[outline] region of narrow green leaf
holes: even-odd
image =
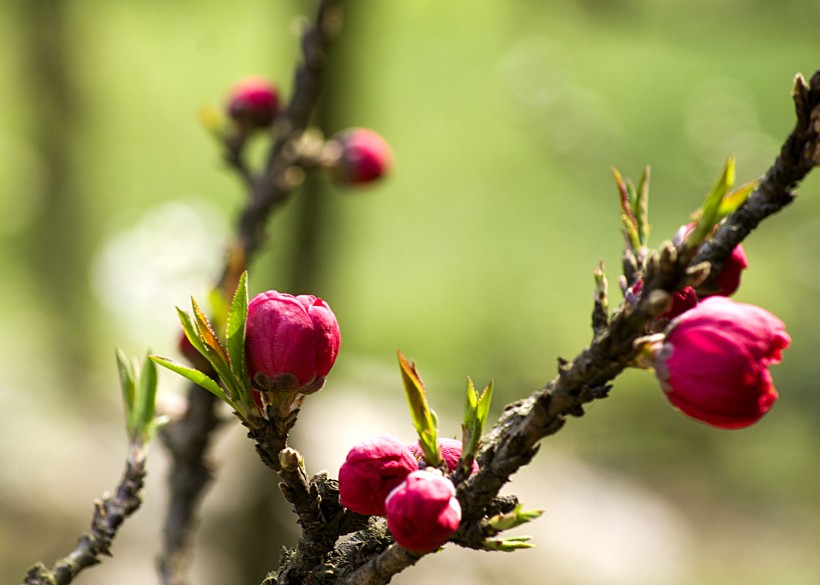
[[[477,408],[476,410],[477,418],[481,426],[481,433],[483,433],[484,426],[488,418],[490,406],[492,398],[494,384],[492,380],[491,380],[483,391],[479,399]]]
[[[154,355],[148,356],[153,362],[170,370],[197,384],[207,390],[232,406],[234,405],[217,382],[200,371],[170,359]]]
[[[713,229],[719,218],[719,211],[722,200],[733,184],[735,179],[735,158],[730,154],[725,164],[720,177],[715,182],[707,195],[703,205],[699,211],[696,226],[686,240],[686,244],[690,249],[698,247],[704,240],[710,236]]]
[[[246,326],[248,307],[247,272],[243,272],[241,276],[227,317],[226,344],[230,361],[230,367],[235,379],[239,381],[238,388],[242,391],[238,398],[243,402],[248,403],[252,402],[251,385],[246,364],[245,343]]]
[[[156,394],[157,390],[157,372],[155,364],[147,355],[141,368],[140,377],[140,387],[135,419],[137,432],[144,435],[154,418]]]
[[[242,392],[236,388],[238,384],[230,369],[227,355],[222,345],[216,335],[207,318],[194,298],[192,297],[192,305],[196,327],[205,350],[204,354],[225,386],[231,398],[235,398]]]
[[[199,334],[198,330],[192,316],[187,312],[178,307],[176,307],[178,317],[183,328],[184,333],[193,346],[202,356],[207,358],[207,352],[202,338]]]
[[[733,212],[743,204],[759,185],[761,181],[760,178],[745,184],[731,191],[724,196],[719,207],[717,221],[719,221],[728,215]]]
[[[499,539],[488,539],[484,541],[483,546],[484,550],[503,552],[512,552],[523,549],[534,548],[534,544],[527,542],[532,538],[529,536],[515,536]]]
[[[136,388],[135,376],[135,372],[130,360],[120,349],[116,349],[116,357],[122,392],[126,422],[126,426],[129,436],[133,436],[134,432],[134,408]]]
[[[424,386],[414,365],[406,360],[399,350],[398,358],[405,390],[411,412],[413,423],[419,437],[425,460],[430,465],[437,466],[441,464],[442,460],[437,441],[437,425],[435,415],[430,409],[427,403]]]
[[[638,236],[642,246],[647,247],[650,233],[650,226],[648,216],[649,190],[650,178],[650,166],[646,165],[642,174],[638,187],[635,201],[633,205],[633,212],[636,218]]]
[[[613,165],[612,172],[619,194],[621,213],[621,221],[625,238],[628,246],[636,253],[640,247],[640,240],[638,234],[638,224],[632,209],[630,199],[629,190],[619,171]]]

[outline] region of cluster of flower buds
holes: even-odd
[[[384,176],[392,168],[393,156],[389,145],[378,133],[365,128],[350,128],[336,134],[318,149],[308,149],[302,155],[304,167],[320,166],[327,169],[338,182],[348,185],[361,185],[373,182]],[[271,127],[280,114],[279,92],[274,84],[257,75],[239,80],[231,89],[224,110],[233,123],[233,131],[227,137],[234,148],[241,147],[247,137],[254,133]]]
[[[357,514],[386,516],[389,530],[399,545],[414,552],[429,552],[443,545],[458,527],[461,513],[452,482],[436,469],[419,469],[423,466],[421,449],[418,444],[407,445],[396,437],[383,435],[356,444],[349,452],[339,471],[339,491],[341,504]],[[441,438],[438,442],[448,470],[453,471],[457,468],[462,450],[461,441]],[[478,471],[478,465],[473,462],[473,472]]]
[[[655,342],[651,348],[656,374],[667,397],[672,404],[691,417],[716,427],[731,429],[746,427],[756,422],[770,409],[777,397],[768,366],[780,362],[782,350],[789,345],[790,339],[782,322],[769,312],[756,306],[735,302],[725,297],[714,296],[706,299],[671,322],[663,339]]]

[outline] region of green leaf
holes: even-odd
[[[639,183],[635,200],[632,207],[636,220],[638,236],[641,245],[647,247],[650,233],[650,226],[648,218],[649,187],[650,179],[650,166],[646,164]]]
[[[630,200],[629,190],[619,171],[613,165],[612,170],[613,176],[619,193],[621,213],[621,221],[625,238],[628,246],[636,253],[641,247],[638,231],[638,223],[633,212]]]
[[[488,539],[484,541],[483,546],[484,550],[504,552],[513,552],[517,550],[533,548],[536,546],[528,541],[532,538],[532,537],[523,535],[521,536],[517,536],[498,539]]]
[[[720,176],[713,185],[706,197],[704,204],[696,215],[698,216],[696,226],[687,238],[686,245],[689,249],[697,248],[704,240],[710,236],[715,225],[719,219],[719,211],[722,201],[734,182],[735,178],[735,159],[731,154],[727,159]]]
[[[761,181],[760,178],[745,184],[733,190],[725,195],[719,207],[717,221],[719,221],[740,207],[748,198],[753,191],[757,188]]]
[[[151,425],[154,418],[157,387],[157,370],[154,362],[146,356],[141,369],[140,376],[140,388],[135,416],[136,428],[137,432],[141,434],[145,434]]]
[[[495,515],[487,520],[487,525],[492,531],[499,532],[519,526],[537,518],[543,514],[543,510],[522,511],[522,504],[518,504],[513,510],[507,513]]]
[[[442,464],[442,459],[437,440],[437,423],[435,415],[430,409],[427,403],[424,386],[413,363],[408,362],[398,350],[398,358],[406,394],[410,408],[414,426],[417,432],[424,455],[424,459],[428,464],[436,467]]]
[[[120,349],[116,349],[116,357],[124,404],[124,410],[126,421],[126,426],[129,436],[133,436],[135,427],[134,408],[136,388],[136,377],[133,365],[127,356],[120,350]]]
[[[194,298],[192,297],[192,304],[196,328],[205,350],[204,356],[206,357],[225,386],[229,395],[232,399],[237,398],[242,393],[237,388],[238,384],[231,371],[226,353],[209,322]]]
[[[186,336],[198,353],[207,358],[208,354],[202,338],[199,334],[198,330],[191,315],[178,307],[176,307],[177,314]]]
[[[230,368],[235,379],[239,382],[237,386],[240,391],[239,400],[246,403],[252,402],[251,385],[246,364],[245,345],[246,326],[248,307],[247,272],[242,272],[227,318],[226,339],[227,352],[230,358]]]
[[[200,371],[170,359],[154,355],[148,356],[153,362],[170,370],[197,384],[232,406],[232,402],[216,381]]]

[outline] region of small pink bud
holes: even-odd
[[[666,311],[656,318],[660,320],[664,319],[669,320],[674,318],[697,305],[698,299],[696,292],[692,287],[688,286],[681,290],[671,294],[671,305]],[[644,281],[639,279],[635,284],[626,291],[625,296],[626,303],[631,307],[636,306],[644,285]]]
[[[772,314],[759,307],[735,302],[725,297],[715,296],[707,299],[672,322],[665,339],[656,356],[656,374],[669,401],[689,416],[713,426],[730,429],[746,427],[760,419],[770,408],[778,396],[767,366],[781,362],[781,353],[790,343],[784,324]]]
[[[701,295],[701,299],[710,296],[731,296],[740,286],[742,271],[748,267],[748,261],[742,244],[738,244],[724,263],[719,274],[712,279],[718,287],[716,291]],[[674,245],[680,245],[695,228],[697,222],[692,222],[679,228],[673,240]]]
[[[352,128],[337,135],[336,139],[341,147],[341,152],[337,167],[337,175],[341,181],[350,184],[362,184],[376,180],[386,173],[392,165],[392,153],[388,144],[380,135],[373,131],[365,128]]]
[[[438,443],[441,453],[449,471],[452,472],[456,470],[460,459],[463,447],[462,442],[458,440],[446,438],[440,438]],[[415,457],[419,462],[423,461],[424,453],[418,442],[408,446]],[[479,471],[479,465],[473,460],[471,470],[471,474]]]
[[[396,542],[402,547],[413,552],[422,553],[434,551],[444,544],[457,529],[461,519],[461,507],[455,496],[456,492],[452,482],[435,471],[420,470],[412,473],[395,489],[387,496],[386,507],[387,525]]]
[[[233,119],[241,130],[246,131],[267,127],[272,123],[278,112],[278,93],[276,88],[269,82],[263,78],[254,76],[241,79],[233,87],[226,106],[228,115]]]
[[[300,391],[306,394],[318,390],[332,367],[340,348],[340,333],[337,321],[329,306],[322,300],[311,295],[294,296],[276,291],[267,291],[256,296],[249,302],[246,335],[246,353],[250,379],[258,389],[267,391],[274,390]],[[260,374],[270,379],[264,381]]]
[[[407,446],[395,437],[385,435],[371,438],[356,445],[350,450],[339,472],[339,487],[340,501],[343,506],[359,514],[384,516],[385,512],[385,500],[388,494],[412,472],[418,470],[417,461]]]

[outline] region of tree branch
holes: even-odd
[[[262,244],[265,228],[273,210],[281,205],[301,182],[302,173],[298,165],[297,142],[309,122],[320,92],[329,43],[338,31],[341,17],[337,0],[323,0],[319,5],[315,19],[302,36],[302,61],[296,69],[293,94],[283,115],[275,124],[275,141],[271,148],[264,171],[256,176],[242,163],[240,154],[235,152],[229,161],[249,190],[249,200],[238,221],[237,230],[238,241],[230,252],[218,285],[228,298],[234,293],[239,277]],[[159,557],[160,573],[163,585],[184,585],[188,553],[188,547],[199,503],[212,477],[211,469],[206,457],[212,433],[219,423],[215,410],[216,398],[195,385],[188,389],[188,410],[182,418],[166,426],[161,436],[171,456],[172,464],[169,474],[170,500],[165,520],[163,549]]]
[[[122,523],[140,507],[145,474],[145,455],[142,445],[134,443],[130,448],[124,473],[114,495],[105,494],[102,500],[95,501],[95,507],[90,529],[80,537],[73,551],[57,562],[51,570],[41,563],[34,565],[25,576],[24,585],[68,585],[84,569],[100,563],[100,556],[110,556],[110,547]]]
[[[457,495],[463,510],[462,524],[452,539],[463,545],[478,549],[485,534],[482,525],[489,506],[501,488],[520,467],[529,463],[536,454],[538,440],[560,431],[569,416],[583,416],[583,404],[608,396],[609,383],[631,364],[636,354],[635,341],[646,332],[649,323],[665,309],[669,293],[680,289],[687,284],[688,271],[702,262],[708,262],[715,273],[732,251],[762,220],[794,201],[793,189],[820,161],[820,70],[807,83],[798,75],[793,94],[797,118],[796,126],[784,143],[779,156],[750,198],[723,223],[711,240],[698,254],[667,246],[650,259],[641,296],[635,308],[622,307],[587,347],[571,363],[560,359],[558,376],[526,399],[508,405],[485,441],[478,459],[480,471],[457,485]],[[419,559],[403,557],[396,545],[383,544],[379,551],[357,558],[355,571],[340,581],[346,585],[358,584],[379,585],[389,582],[393,576]]]

